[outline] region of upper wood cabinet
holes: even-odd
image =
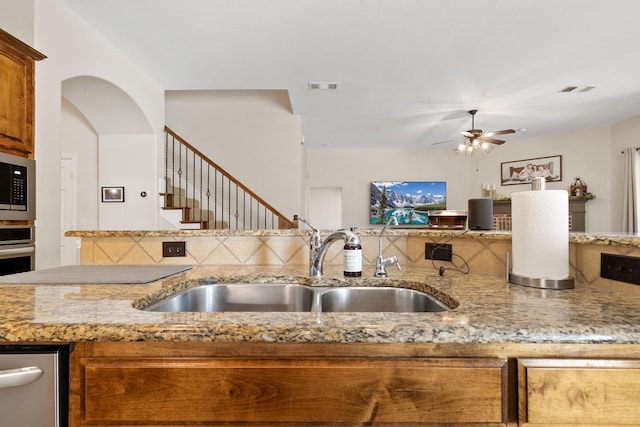
[[[0,29],[0,151],[25,157],[33,158],[34,146],[34,83],[35,61],[44,59],[45,56],[4,31]]]

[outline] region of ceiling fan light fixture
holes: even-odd
[[[459,145],[454,146],[452,150],[454,154],[458,155],[458,156],[464,153],[466,149],[466,145],[463,143],[457,144]]]
[[[458,155],[463,153],[467,156],[472,156],[475,150],[481,150],[487,154],[493,151],[496,145],[502,145],[505,141],[498,139],[492,137],[496,135],[501,135],[512,134],[517,131],[513,129],[507,129],[489,132],[484,132],[480,129],[475,129],[475,115],[478,110],[470,110],[467,112],[471,115],[472,129],[466,131],[460,132],[464,138],[464,142],[460,144],[453,149],[454,153]]]
[[[488,154],[488,153],[492,152],[495,146],[494,145],[487,142],[483,142],[481,145],[481,149],[486,153]]]
[[[458,155],[463,155],[467,157],[471,157],[474,153],[476,151],[480,150],[487,154],[491,153],[495,147],[493,144],[486,142],[480,142],[477,138],[472,141],[468,140],[460,143],[455,146],[452,150],[454,154]]]
[[[471,157],[473,154],[475,150],[473,147],[473,146],[470,145],[466,147],[465,154],[466,157]]]

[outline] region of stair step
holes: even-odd
[[[172,193],[159,193],[161,197],[164,197],[164,207],[173,207],[174,205],[174,194]]]
[[[172,208],[166,209],[162,208],[161,211],[163,212],[161,215],[164,219],[168,221],[171,225],[177,229],[201,229],[202,224],[189,224],[183,223],[183,209],[178,209]]]
[[[191,219],[191,207],[162,207],[163,210],[182,210],[182,220],[183,222],[188,221]]]
[[[193,224],[191,223],[187,224],[180,222],[180,225],[176,228],[186,230],[200,230],[202,229],[202,225],[200,224]]]
[[[208,221],[203,221],[189,220],[187,221],[181,221],[182,224],[186,224],[186,225],[190,224],[199,225],[200,227],[200,229],[207,229],[208,227]]]

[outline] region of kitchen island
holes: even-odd
[[[329,267],[324,279],[308,279],[306,265],[296,266],[198,266],[186,272],[148,284],[8,284],[0,285],[0,330],[2,341],[39,342],[113,341],[198,342],[316,342],[339,343],[361,342],[378,343],[448,343],[467,344],[494,343],[640,344],[640,287],[608,280],[606,285],[585,285],[579,282],[573,290],[558,291],[529,288],[511,284],[502,276],[449,273],[442,277],[432,270],[421,268],[407,268],[400,272],[390,272],[389,280],[373,278],[373,271],[365,271],[363,278],[342,278],[338,268]],[[380,285],[388,283],[433,293],[443,293],[442,298],[455,308],[450,311],[430,313],[360,313],[356,314],[295,312],[279,313],[179,313],[147,312],[138,308],[208,277],[219,277],[232,281],[237,278],[259,281],[303,282],[312,285]]]
[[[340,267],[328,266],[324,279],[309,279],[306,265],[268,266],[230,266],[196,266],[192,270],[146,284],[0,284],[0,332],[4,342],[72,343],[70,397],[70,425],[237,425],[265,423],[326,425],[382,423],[412,425],[449,422],[464,425],[530,425],[594,423],[611,425],[640,422],[637,412],[640,363],[640,287],[607,280],[594,284],[577,283],[574,290],[552,291],[510,285],[502,275],[448,273],[441,277],[433,269],[412,266],[400,271],[389,270],[391,280],[373,279],[373,269],[366,267],[362,278],[342,278]],[[408,287],[436,295],[455,308],[449,311],[425,313],[199,313],[164,313],[139,310],[147,304],[208,277],[233,280],[301,282],[311,286],[388,285]],[[617,411],[603,415],[603,400]]]

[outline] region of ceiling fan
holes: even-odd
[[[471,155],[475,150],[480,149],[488,153],[492,151],[495,145],[500,145],[504,143],[504,140],[493,138],[493,136],[516,133],[516,131],[512,129],[508,129],[483,133],[482,129],[476,129],[474,118],[478,110],[473,109],[468,111],[472,119],[472,129],[460,133],[465,137],[465,141],[455,147],[453,151],[457,154]]]
[[[477,109],[468,111],[472,118],[472,129],[470,130],[461,132],[462,135],[472,140],[477,139],[483,142],[487,142],[492,144],[501,145],[506,141],[493,138],[491,138],[492,136],[499,135],[515,133],[516,131],[512,129],[507,129],[503,130],[484,133],[479,129],[475,129],[475,125],[474,120]]]

